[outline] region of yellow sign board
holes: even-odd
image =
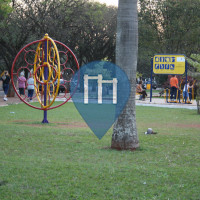
[[[155,55],[153,59],[153,72],[156,74],[184,74],[185,70],[185,56],[183,55],[164,55],[158,54],[160,55]]]

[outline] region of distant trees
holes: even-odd
[[[49,36],[66,44],[74,51],[81,65],[94,60],[100,60],[106,58],[110,61],[115,62],[116,25],[117,17],[117,8],[113,7],[108,7],[99,3],[86,0],[43,0],[39,1],[31,0],[0,0],[0,67],[10,69],[14,58],[19,50],[26,44],[32,41],[42,38],[46,32]],[[200,39],[199,35],[200,29],[199,23],[200,19],[200,11],[199,0],[138,0],[139,28],[138,71],[146,77],[150,76],[150,59],[154,54],[163,53],[173,53],[184,54],[188,57],[193,53],[200,53]]]
[[[109,60],[114,62],[115,55],[114,51],[115,47],[116,25],[116,8],[112,7],[107,7],[99,3],[92,3],[85,0],[79,0],[75,1],[71,0],[44,0],[40,1],[30,0],[24,0],[20,1],[13,1],[12,10],[9,10],[10,13],[7,17],[1,18],[0,37],[0,57],[1,65],[8,69],[10,71],[14,58],[20,49],[26,44],[32,41],[40,39],[47,33],[51,37],[64,43],[73,50],[78,58],[80,65],[95,60],[100,60],[106,57]],[[1,13],[1,6],[0,8],[0,15]]]
[[[200,39],[199,35],[200,29],[199,23],[200,19],[200,11],[199,0],[139,0],[139,59],[138,68],[139,72],[149,75],[150,73],[150,59],[153,55],[158,53],[177,54],[184,54],[189,57],[191,53],[196,53],[200,51]]]
[[[2,27],[3,29],[5,23],[4,22],[8,15],[12,10],[11,6],[9,5],[11,2],[11,0],[0,0],[0,30],[2,30]],[[4,69],[3,56],[4,55],[0,54],[0,70],[2,71]],[[0,32],[0,38],[3,33],[1,32]],[[1,54],[1,49],[0,52]]]
[[[9,12],[10,14],[11,11],[11,6],[9,5],[11,2],[11,0],[0,0],[0,20],[1,20],[7,16]]]

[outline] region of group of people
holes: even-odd
[[[20,96],[21,96],[25,95],[26,83],[27,82],[28,97],[30,102],[32,102],[33,95],[34,91],[34,82],[33,75],[30,73],[29,79],[27,81],[24,75],[24,74],[23,70],[20,74],[20,77],[18,77],[18,84],[19,92]],[[179,87],[178,79],[177,79],[176,75],[172,75],[171,79],[170,80],[170,86],[171,90],[170,99],[172,101],[176,101],[177,95],[177,91]],[[1,79],[3,83],[4,98],[4,101],[8,101],[7,97],[9,86],[10,81],[10,77],[8,71],[4,71],[1,75]],[[193,87],[192,82],[185,81],[184,87],[183,90],[183,98],[186,99],[189,97],[190,102],[192,98],[192,89]],[[140,80],[139,83],[136,88],[136,93],[140,94],[139,100],[145,100],[145,99],[147,96],[146,89],[145,91],[142,87],[142,80]]]
[[[34,81],[33,76],[31,73],[28,80],[27,81],[24,75],[24,72],[21,72],[20,75],[20,77],[18,77],[18,84],[19,92],[20,96],[21,96],[25,95],[26,83],[27,82],[28,97],[30,102],[32,102],[33,95],[34,91]],[[4,71],[1,75],[1,79],[3,83],[4,99],[3,97],[4,101],[7,101],[8,100],[7,97],[9,86],[10,80],[10,76],[8,72],[6,71]]]
[[[170,79],[170,100],[173,101],[171,102],[176,101],[177,96],[177,92],[179,88],[179,84],[178,79],[176,76],[177,75],[172,75],[172,77]],[[192,99],[192,91],[193,85],[192,81],[188,82],[190,81],[185,81],[183,89],[183,99],[188,99],[188,97],[190,102]],[[145,100],[146,96],[147,98],[147,94],[145,90],[145,89],[142,88],[142,81],[141,79],[137,85],[136,89],[136,93],[140,94],[139,100]]]
[[[178,77],[177,79],[176,75],[172,75],[171,79],[170,80],[170,86],[171,90],[170,99],[172,101],[176,101],[177,95],[177,91],[179,88]],[[192,99],[192,91],[193,85],[192,80],[190,83],[187,79],[187,81],[185,81],[183,89],[183,99],[188,99],[188,97],[190,102]]]
[[[20,77],[18,77],[18,84],[19,92],[20,96],[21,96],[25,95],[26,83],[26,79],[24,75],[24,72],[21,72],[20,75]],[[30,102],[32,102],[33,95],[34,91],[34,81],[33,76],[31,73],[28,80],[27,79],[27,83],[28,97]]]

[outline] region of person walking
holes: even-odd
[[[28,96],[30,102],[32,102],[32,99],[34,91],[34,81],[33,76],[34,75],[30,74],[30,77],[27,81]]]
[[[25,95],[25,91],[26,79],[24,76],[24,72],[21,72],[20,75],[20,77],[18,77],[18,82],[19,92],[20,96]]]
[[[176,101],[177,92],[178,86],[178,80],[176,76],[177,75],[172,75],[171,79],[170,80],[170,85],[171,89],[170,93],[171,91],[170,100],[172,101]]]
[[[9,87],[10,77],[7,71],[6,70],[1,78],[2,82],[3,80],[3,86],[4,96],[3,100],[4,98],[4,102],[5,101],[9,100],[7,99],[7,95]]]

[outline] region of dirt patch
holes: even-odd
[[[70,123],[60,124],[56,124],[60,127],[69,128],[88,128],[87,124],[83,123],[79,123],[81,122],[77,123]]]
[[[87,124],[83,122],[66,122],[68,123],[62,122],[51,122],[48,124],[43,124],[40,122],[34,122],[30,120],[15,120],[11,122],[27,126],[33,127],[37,127],[44,128],[44,127],[49,128],[88,128]]]
[[[174,123],[160,123],[162,124],[156,123],[146,123],[145,125],[146,127],[157,128],[170,127],[168,126],[172,127],[187,128],[196,128],[200,129],[200,124],[190,124]]]
[[[13,104],[18,104],[23,102],[17,97],[8,97],[8,101],[4,101],[3,98],[3,96],[1,96],[0,99],[0,106],[7,106]]]
[[[175,124],[176,127],[185,128],[195,128],[200,129],[200,124]],[[171,124],[170,123],[170,125],[171,125]]]

